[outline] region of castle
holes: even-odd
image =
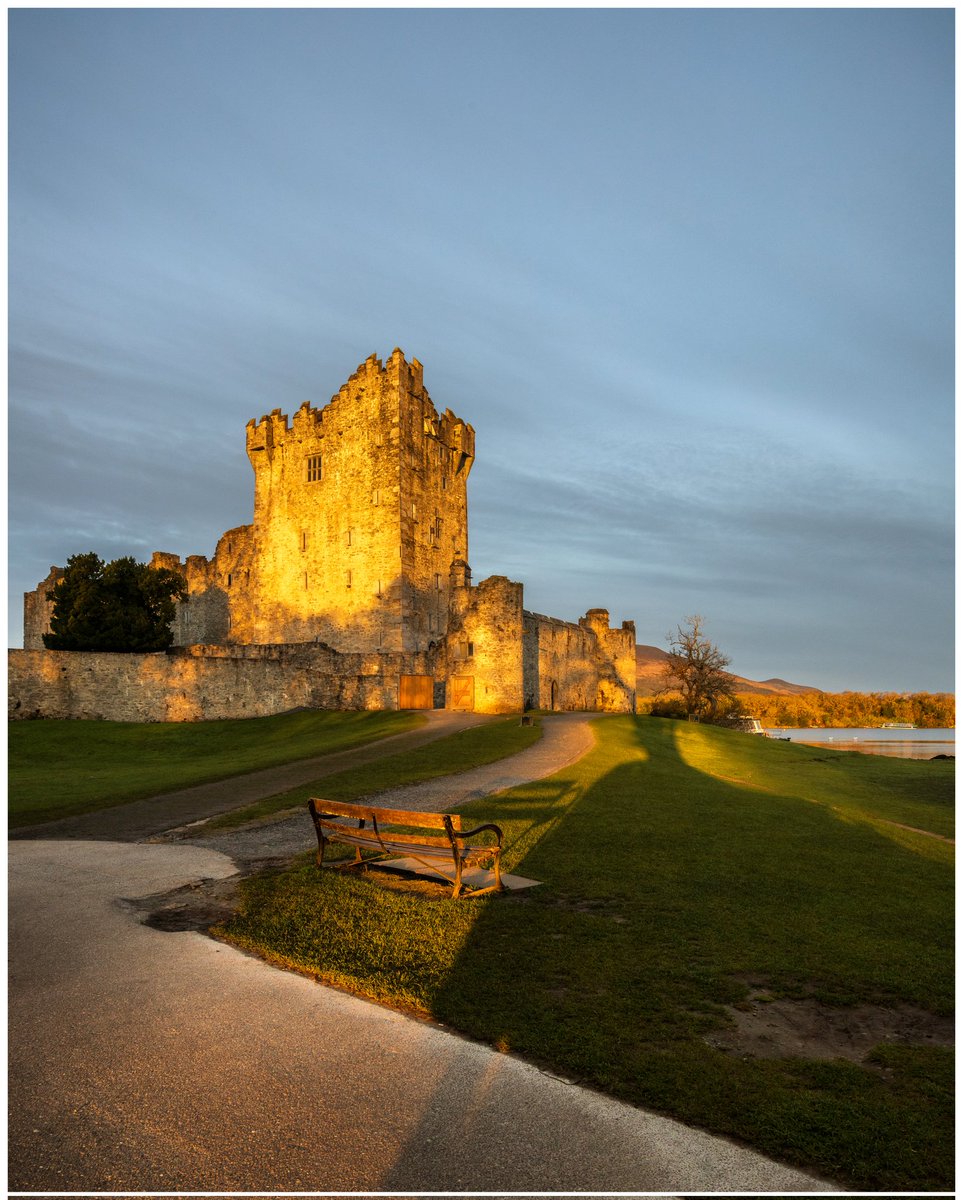
[[[328,708],[446,708],[492,713],[526,709],[635,711],[635,623],[612,629],[605,609],[592,609],[576,624],[525,611],[522,584],[498,575],[473,585],[468,556],[467,480],[476,454],[474,429],[447,409],[439,415],[424,385],[422,364],[396,349],[384,364],[372,354],[322,409],[305,402],[291,420],[278,409],[246,426],[246,451],[254,472],[254,521],[224,533],[211,559],[154,552],[151,564],[176,570],[187,579],[188,597],[178,605],[172,650],[162,655],[119,655],[45,651],[42,645],[52,606],[46,594],[62,573],[57,567],[24,601],[24,651],[11,654],[11,716],[94,716],[125,720],[163,720],[252,715],[304,706]]]

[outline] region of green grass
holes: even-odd
[[[345,749],[416,728],[425,721],[419,714],[404,712],[335,712],[301,711],[263,718],[192,723],[133,724],[85,721],[44,721],[12,722],[9,726],[9,824],[14,828],[105,808],[172,790]]]
[[[505,720],[491,722],[461,731],[413,750],[404,752],[318,779],[255,803],[220,815],[198,827],[196,836],[205,836],[214,830],[230,828],[292,808],[303,807],[312,796],[349,802],[393,788],[415,784],[439,777],[461,773],[520,752],[535,743],[541,736],[541,725],[537,718],[531,726],[521,726],[517,714]]]
[[[531,891],[457,902],[377,886],[369,879],[332,870],[319,877],[307,855],[287,870],[249,881],[240,910],[224,931],[228,940],[329,983],[430,1017],[632,1103],[654,1108],[858,1188],[897,1190],[949,1189],[953,1179],[952,1053],[937,1048],[884,1045],[866,1062],[744,1058],[711,1048],[702,1035],[728,1023],[725,1006],[745,1000],[750,980],[777,997],[815,999],[832,1006],[912,1004],[945,1015],[954,1005],[952,845],[935,837],[901,832],[892,821],[946,837],[951,831],[954,764],[844,755],[676,722],[625,717],[598,721],[599,744],[591,753],[554,776],[466,806],[463,814],[497,821],[506,831],[505,867],[544,883]]]

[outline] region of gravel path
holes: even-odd
[[[448,811],[469,801],[551,775],[581,757],[595,744],[590,724],[598,716],[586,713],[556,714],[542,719],[543,736],[535,745],[515,755],[466,772],[380,793],[377,798],[379,806],[424,811]],[[291,856],[314,847],[315,835],[306,809],[247,826],[215,832],[208,835],[192,833],[190,844],[218,851],[244,863]]]

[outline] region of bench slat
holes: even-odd
[[[405,826],[445,829],[445,814],[440,813],[390,809],[370,806],[360,803],[351,803],[327,800],[322,798],[312,798],[311,802],[320,816],[329,815],[356,818],[376,819],[379,824],[395,824]],[[461,829],[461,817],[457,814],[448,814],[453,829],[458,833]]]
[[[322,819],[318,822],[321,827],[330,832],[332,837],[339,840],[352,839],[363,844],[370,843],[376,846],[383,842],[387,844],[391,842],[401,844],[421,844],[435,847],[444,850],[450,857],[451,851],[451,842],[446,838],[436,838],[420,834],[410,834],[381,829],[376,833],[374,829],[367,827],[362,829],[352,826]]]

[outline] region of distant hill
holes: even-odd
[[[667,656],[666,652],[656,647],[645,645],[636,645],[637,671],[637,695],[642,696],[653,696],[661,689],[663,669]],[[792,683],[776,677],[763,681],[754,681],[735,675],[735,690],[741,693],[767,695],[800,695],[820,690],[811,686]]]

